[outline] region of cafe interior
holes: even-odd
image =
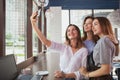
[[[60,56],[59,52],[52,50],[47,49],[41,42],[38,38],[35,32],[32,28],[30,17],[32,13],[37,11],[38,13],[38,17],[37,15],[38,20],[37,25],[39,29],[40,29],[47,39],[61,43],[65,43],[65,31],[68,25],[71,24],[75,24],[80,27],[81,36],[83,36],[83,21],[86,16],[92,16],[97,17],[99,16],[108,18],[112,25],[112,28],[116,37],[118,41],[118,55],[116,55],[113,59],[113,70],[112,72],[113,80],[120,80],[120,28],[120,0],[0,0],[0,80],[64,80],[61,78],[55,78],[54,75],[54,71],[59,70],[60,70],[59,63],[60,59],[59,55]],[[35,77],[37,76],[35,75],[40,74],[40,76]],[[117,72],[118,74],[115,73]]]

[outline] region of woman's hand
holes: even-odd
[[[39,39],[45,46],[49,47],[51,45],[51,41],[47,39],[44,35],[43,33],[42,35],[42,33],[38,27],[37,26],[39,25],[36,25],[37,19],[38,11],[33,13],[32,14],[30,18],[32,26],[32,27],[35,31]]]
[[[112,35],[107,35],[108,38],[115,44],[119,44],[119,42],[116,37],[117,36],[110,34]]]
[[[36,24],[37,20],[38,11],[37,11],[33,13],[32,14],[30,18],[32,24]]]
[[[63,72],[61,71],[55,71],[54,75],[55,77],[60,78],[64,77]]]
[[[85,77],[89,77],[89,73],[87,71],[85,67],[81,67],[79,70],[81,74],[85,76]]]

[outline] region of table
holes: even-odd
[[[50,73],[48,75],[43,77],[43,80],[64,80],[61,78],[55,78],[54,75],[55,70],[60,70],[59,67],[59,55],[55,53],[56,54],[52,53],[52,54],[47,53],[49,54],[44,53],[46,54],[39,54],[38,57],[37,57],[35,62],[28,67],[31,68],[33,76],[34,75],[35,75],[37,71],[45,71],[43,70],[47,71],[46,70]],[[57,60],[54,60],[55,59]]]

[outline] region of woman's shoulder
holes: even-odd
[[[94,43],[94,41],[92,40],[87,40],[83,41],[83,43]]]
[[[94,45],[97,44],[92,40],[86,40],[83,42],[85,46],[88,46],[91,45],[89,46]]]
[[[88,49],[84,47],[82,47],[79,51],[81,53],[83,54],[81,55],[88,55]]]
[[[87,51],[88,52],[87,48],[83,46],[83,47],[80,48],[80,51]]]
[[[110,40],[110,38],[106,36],[105,35],[102,39],[101,37],[101,43],[106,45],[106,44],[110,46],[114,45],[115,44],[111,41],[113,40]]]
[[[104,42],[113,42],[110,40],[111,39],[106,36],[105,36],[101,38],[101,41]]]

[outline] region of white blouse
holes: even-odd
[[[86,64],[88,52],[86,48],[84,47],[80,48],[78,51],[73,54],[71,47],[67,45],[60,43],[58,43],[51,41],[52,43],[50,47],[47,48],[49,49],[53,49],[60,52],[60,67],[61,71],[62,71],[66,73],[73,73],[71,72],[75,73],[76,77],[76,80],[79,80],[83,78],[83,77],[79,72],[79,70],[78,72],[79,68],[83,66],[86,67]]]

